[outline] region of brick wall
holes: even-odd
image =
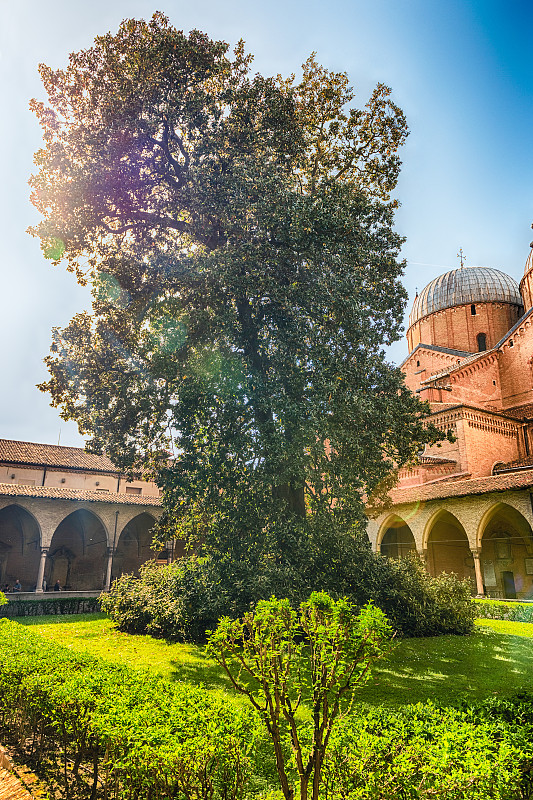
[[[411,353],[419,343],[438,345],[442,347],[476,353],[479,349],[477,339],[478,334],[485,333],[487,350],[494,347],[517,322],[522,309],[518,306],[505,303],[474,303],[475,314],[472,314],[472,304],[458,306],[433,313],[417,321],[407,332],[408,347]]]

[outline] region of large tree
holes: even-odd
[[[49,101],[31,103],[44,130],[44,147],[36,155],[37,172],[31,181],[32,199],[44,218],[31,232],[40,237],[45,255],[93,285],[93,312],[78,314],[64,330],[55,330],[47,362],[52,378],[43,386],[66,419],[75,419],[91,450],[104,451],[125,470],[151,469],[164,488],[169,517],[198,532],[210,550],[239,558],[282,559],[298,550],[309,526],[333,524],[348,532],[363,519],[363,502],[395,467],[408,461],[431,435],[423,426],[424,409],[405,387],[400,371],[386,362],[383,347],[398,338],[406,296],[400,282],[402,264],[397,260],[402,240],[392,227],[396,201],[389,199],[399,172],[398,150],[408,133],[404,116],[380,83],[363,109],[356,109],[346,75],[321,68],[313,56],[304,64],[302,80],[253,76],[242,43],[233,51],[195,30],[186,36],[157,13],[150,22],[125,20],[117,34],[98,37],[92,48],[71,55],[66,70],[39,67]]]

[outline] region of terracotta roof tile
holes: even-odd
[[[416,486],[403,489],[395,489],[390,492],[390,497],[395,505],[420,501],[427,501],[440,498],[457,497],[533,487],[533,469],[523,471],[473,479],[441,482],[437,484]]]
[[[0,439],[0,462],[7,462],[11,464],[21,464],[25,465],[59,467],[89,471],[119,474],[119,471],[107,456],[101,456],[89,453],[81,448],[25,442],[4,439]]]
[[[448,464],[455,464],[456,462],[455,460],[444,458],[445,457],[425,456],[424,455],[419,457],[417,464],[426,466]]]
[[[22,485],[0,483],[0,496],[28,497],[37,498],[56,499],[91,502],[148,506],[162,506],[160,498],[140,495],[122,494],[93,490],[83,490],[68,488],[40,487],[34,487]]]
[[[500,413],[511,418],[521,420],[533,417],[533,403],[529,403],[519,406],[503,410]]]

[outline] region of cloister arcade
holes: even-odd
[[[22,585],[22,591],[42,591],[44,586],[50,588],[58,581],[64,590],[95,590],[109,588],[112,579],[124,573],[138,573],[141,564],[159,555],[152,549],[151,529],[161,513],[160,505],[107,502],[82,502],[22,496],[16,498],[0,497],[0,588],[7,584],[11,586],[19,579]]]
[[[533,505],[529,491],[514,491],[457,498],[448,498],[399,506],[375,519],[369,521],[368,531],[374,549],[387,557],[400,558],[417,551],[432,576],[448,571],[470,582],[473,594],[510,599],[533,598]]]

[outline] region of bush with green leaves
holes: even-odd
[[[252,763],[260,735],[254,715],[216,698],[205,689],[166,682],[148,673],[101,661],[89,656],[73,654],[67,649],[47,642],[38,635],[12,621],[0,620],[0,734],[3,741],[11,741],[25,759],[45,771],[50,783],[65,797],[120,799],[128,798],[218,800],[239,800],[248,789],[252,774]]]
[[[6,606],[0,601],[0,606],[4,605],[0,610],[0,617],[12,618],[30,616],[64,615],[88,613],[93,613],[99,610],[99,597],[65,597],[56,592],[53,597],[42,595],[34,595],[34,599],[30,600],[17,598],[6,599]]]
[[[141,567],[140,578],[130,575],[123,575],[114,581],[109,592],[100,597],[100,608],[110,616],[121,630],[131,633],[146,633],[153,636],[186,641],[203,641],[207,630],[215,627],[219,618],[230,611],[238,608],[223,588],[216,562],[192,556],[178,560],[172,564],[160,566],[153,562],[147,562]]]
[[[306,546],[290,563],[272,558],[257,564],[240,562],[208,556],[203,558],[192,556],[181,559],[168,566],[158,567],[152,562],[143,566],[140,579],[125,575],[114,582],[109,593],[101,599],[102,607],[122,630],[134,633],[146,633],[167,638],[203,642],[206,630],[213,629],[222,616],[240,617],[257,603],[272,596],[285,597],[296,607],[314,591],[327,591],[333,598],[345,597],[360,609],[371,601],[385,613],[398,633],[405,636],[428,636],[446,634],[466,634],[472,632],[475,613],[468,583],[446,573],[433,579],[425,570],[419,557],[394,561],[371,552],[369,543],[352,537],[339,536],[332,541],[322,534],[304,542]]]
[[[441,709],[429,703],[403,707],[400,712],[366,708],[342,720],[334,730],[324,769],[323,796],[326,800],[387,800],[399,798],[406,800],[515,800],[529,796],[524,794],[524,767],[531,755],[513,743],[511,736],[501,736],[487,718],[474,722],[466,714],[456,709]]]
[[[223,667],[236,690],[245,696],[262,719],[274,749],[278,776],[285,800],[293,800],[298,795],[301,800],[319,800],[323,768],[331,736],[338,718],[349,713],[354,701],[356,689],[368,680],[373,664],[390,650],[392,631],[385,615],[369,603],[358,615],[345,599],[334,601],[325,593],[316,592],[296,610],[285,600],[272,599],[259,602],[253,612],[244,615],[242,620],[221,619],[217,628],[209,637],[208,653]],[[283,747],[283,734],[289,738],[298,781],[291,780],[291,772]],[[300,704],[312,708],[312,726],[306,726],[298,712]]]
[[[481,618],[521,622],[533,623],[533,603],[509,602],[491,599],[478,599],[474,600],[476,617]]]
[[[85,800],[257,800],[279,799],[272,757],[257,713],[244,711],[198,687],[166,682],[146,672],[111,664],[51,643],[16,622],[0,619],[0,739],[15,746],[24,759],[45,776],[54,795]],[[320,800],[527,800],[533,796],[533,694],[509,698],[494,698],[459,709],[437,707],[429,703],[392,710],[355,706],[340,715],[332,732],[323,764]],[[313,741],[312,708],[302,708],[298,722],[304,745]],[[297,781],[299,775],[286,740],[283,749],[290,780]]]

